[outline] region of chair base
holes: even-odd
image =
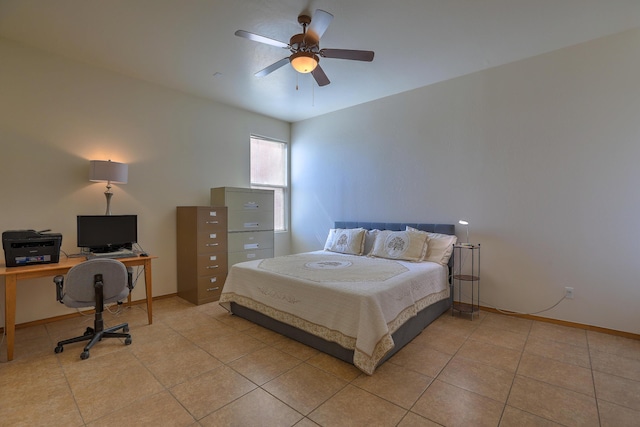
[[[129,346],[132,342],[131,335],[127,333],[129,330],[128,323],[124,323],[116,326],[103,329],[97,331],[93,328],[88,327],[83,335],[58,342],[54,353],[60,353],[64,350],[63,346],[68,344],[90,340],[89,343],[85,346],[83,351],[80,356],[82,360],[89,358],[89,350],[98,342],[105,338],[125,338],[124,344]],[[122,329],[123,333],[115,332]]]

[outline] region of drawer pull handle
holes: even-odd
[[[206,224],[219,224],[219,221],[206,221]]]
[[[244,208],[247,209],[258,209],[259,207],[259,205],[255,202],[248,202],[244,204]]]
[[[218,243],[210,243],[206,244],[206,246],[217,246],[220,244]]]
[[[259,227],[259,223],[244,223],[244,228],[257,228]]]
[[[205,268],[210,269],[215,269],[219,268],[219,265],[214,265],[212,266],[208,266]]]
[[[252,244],[245,244],[244,247],[245,250],[252,249],[257,249],[259,248],[259,244],[258,243],[254,243]]]
[[[215,287],[211,288],[207,288],[207,291],[215,291],[221,289],[218,287]]]

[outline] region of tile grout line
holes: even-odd
[[[601,427],[602,423],[600,412],[600,407],[598,397],[598,393],[595,380],[594,369],[591,353],[589,334],[585,330],[585,335],[587,346],[587,353],[589,360],[589,365],[594,393],[594,398],[596,407],[596,411],[598,418],[598,423]]]
[[[510,387],[506,397],[502,412],[498,421],[499,426],[501,422],[508,404],[509,399],[515,383],[518,372],[525,350],[528,341],[533,327],[534,322],[532,321],[529,326],[524,343],[520,352],[520,356],[516,365]]]

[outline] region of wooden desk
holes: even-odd
[[[13,356],[15,336],[16,294],[17,284],[18,280],[47,277],[66,274],[73,266],[85,261],[84,257],[77,258],[67,258],[63,259],[58,263],[12,267],[0,266],[0,275],[5,277],[5,329],[7,341],[7,361],[13,360]],[[146,300],[148,316],[148,323],[152,325],[152,279],[151,260],[158,257],[153,256],[139,257],[125,258],[117,259],[128,267],[133,266],[144,266],[145,280]]]

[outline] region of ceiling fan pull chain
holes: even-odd
[[[300,90],[299,89],[298,80],[298,74],[300,73],[296,73],[296,91]]]

